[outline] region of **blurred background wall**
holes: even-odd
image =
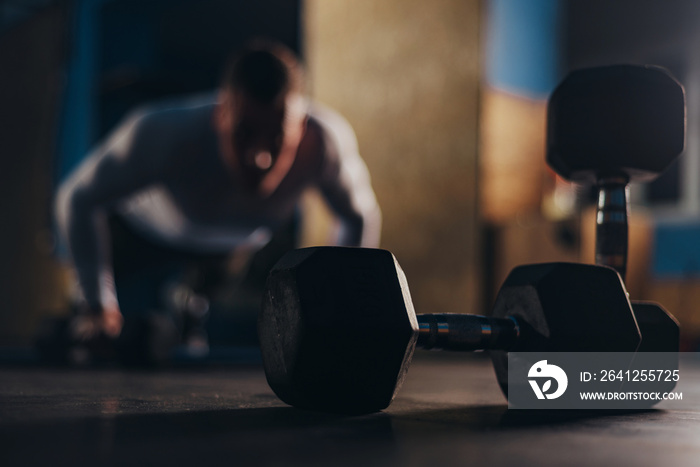
[[[50,208],[55,150],[56,125],[61,91],[67,12],[62,6],[40,4],[36,9],[30,8],[23,12],[28,16],[9,17],[4,9],[0,28],[0,149],[0,301],[0,342],[7,344],[25,343],[35,330],[41,310],[58,306],[63,295],[63,285],[58,265],[52,256],[53,240]]]
[[[253,36],[270,36],[287,44],[307,62],[310,96],[341,111],[354,127],[385,217],[382,246],[393,251],[406,271],[418,312],[487,312],[502,278],[519,263],[558,260],[593,262],[593,219],[590,188],[568,184],[549,171],[544,164],[544,131],[546,98],[567,72],[575,68],[616,63],[650,63],[665,66],[685,85],[688,101],[688,136],[685,154],[665,175],[648,186],[632,186],[631,246],[628,285],[632,298],[659,300],[681,320],[686,348],[695,348],[700,337],[700,314],[694,305],[700,301],[700,132],[700,60],[698,56],[700,3],[681,0],[387,0],[258,0],[7,0],[0,4],[0,176],[2,226],[0,239],[0,346],[29,343],[42,315],[62,312],[68,279],[65,267],[58,261],[50,208],[56,184],[131,107],[155,99],[215,88],[223,59],[234,46]],[[332,225],[317,194],[308,193],[302,240],[303,245],[325,243]]]
[[[379,2],[371,0],[307,0],[305,4],[304,27],[307,60],[313,97],[335,108],[345,115],[356,131],[361,153],[369,167],[383,215],[382,246],[394,252],[407,275],[416,309],[423,312],[464,312],[478,308],[478,240],[476,186],[477,130],[479,83],[480,3],[475,0],[387,0]]]

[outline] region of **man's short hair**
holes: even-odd
[[[269,104],[281,96],[293,92],[303,92],[303,71],[294,53],[284,45],[274,42],[261,40],[257,40],[247,44],[229,59],[226,67],[222,84],[224,88],[235,91],[240,91],[264,104]]]

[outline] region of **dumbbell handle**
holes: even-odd
[[[624,281],[626,272],[628,248],[628,219],[627,186],[628,180],[624,177],[609,177],[598,180],[598,187],[599,191],[596,224],[596,241],[595,260],[596,264],[612,267],[617,270]]]
[[[417,346],[426,349],[439,349],[459,351],[490,350],[509,350],[516,345],[519,334],[519,326],[516,320],[511,318],[497,318],[465,314],[418,314],[417,318],[419,326],[419,332]]]

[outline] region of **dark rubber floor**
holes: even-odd
[[[541,412],[508,410],[487,358],[451,354],[419,353],[399,396],[386,412],[360,417],[339,417],[296,410],[281,403],[268,388],[261,367],[255,364],[201,369],[174,369],[154,372],[114,370],[80,370],[6,367],[0,370],[0,466],[30,465],[55,466],[94,465],[289,466],[432,466],[473,465],[546,466],[579,465],[650,466],[700,466],[700,364],[686,361],[681,369],[684,400],[668,408],[634,413]]]

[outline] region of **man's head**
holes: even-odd
[[[250,188],[258,189],[267,174],[272,171],[279,161],[293,159],[304,131],[306,115],[303,96],[303,72],[293,53],[283,46],[275,43],[254,42],[246,46],[230,60],[225,71],[215,123],[220,138],[223,156],[227,164],[241,173]]]

